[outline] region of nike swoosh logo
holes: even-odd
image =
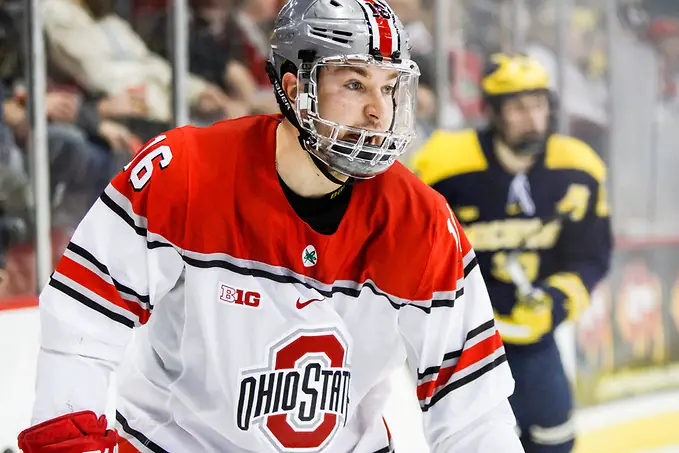
[[[300,298],[298,298],[296,304],[296,308],[298,309],[302,309],[313,302],[319,302],[324,300],[324,298],[318,299],[310,299],[306,301],[302,302],[301,302]]]

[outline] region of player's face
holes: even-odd
[[[320,116],[325,119],[342,125],[381,132],[386,132],[391,126],[394,114],[394,106],[393,95],[398,75],[398,71],[382,68],[374,68],[363,66],[327,66],[322,68],[319,74],[318,100]],[[359,136],[353,137],[349,133],[338,138],[351,141],[358,140]],[[318,132],[326,136],[330,131],[324,131],[320,126]],[[370,143],[380,145],[379,140],[371,138]]]
[[[545,136],[549,125],[550,105],[547,94],[541,93],[528,93],[515,96],[505,100],[502,105],[502,109],[501,113],[504,126],[504,132],[506,143],[510,145],[526,140],[539,140]]]

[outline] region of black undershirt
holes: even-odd
[[[292,191],[283,181],[279,175],[278,179],[282,189],[289,203],[298,216],[313,229],[320,234],[329,235],[336,232],[343,217],[348,207],[352,191],[352,185],[344,186],[331,193],[319,198],[306,198],[299,195]]]

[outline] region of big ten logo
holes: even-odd
[[[650,359],[656,363],[663,363],[666,354],[665,335],[662,317],[662,288],[660,278],[648,268],[647,264],[641,258],[628,263],[624,269],[618,304],[616,304],[616,322],[623,340],[632,348],[632,352],[635,359]]]
[[[249,291],[244,289],[238,288],[222,283],[220,283],[220,288],[219,299],[224,302],[232,304],[253,307],[258,307],[261,299],[261,293],[254,291]]]
[[[590,369],[609,370],[613,369],[614,361],[612,314],[611,290],[609,281],[602,281],[590,296],[591,304],[583,313],[577,325],[577,344]]]

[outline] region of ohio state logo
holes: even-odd
[[[241,430],[248,431],[254,423],[272,445],[280,452],[318,452],[327,446],[340,427],[346,424],[349,401],[351,374],[349,364],[348,344],[338,330],[299,330],[271,347],[268,368],[242,372],[237,411],[237,424]]]

